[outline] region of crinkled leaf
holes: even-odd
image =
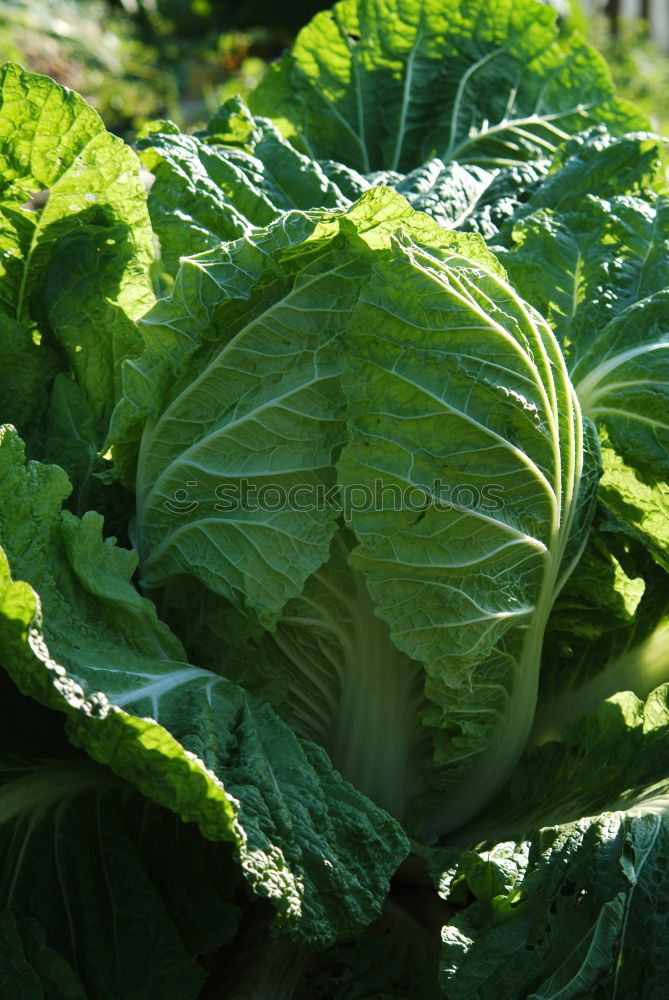
[[[249,227],[264,226],[277,219],[282,212],[297,209],[345,207],[350,202],[318,163],[300,153],[283,138],[273,124],[265,119],[254,119],[238,99],[233,99],[220,109],[205,131],[194,136],[180,133],[171,123],[163,124],[160,131],[147,134],[137,143],[143,162],[155,177],[149,196],[149,209],[154,230],[159,237],[164,265],[171,274],[176,274],[181,258],[212,249],[222,242],[242,236]]]
[[[474,220],[482,203],[486,202],[490,189],[494,188],[499,172],[475,166],[463,166],[455,162],[444,164],[440,159],[434,158],[404,176],[393,171],[382,171],[368,175],[369,184],[385,184],[393,187],[407,199],[414,209],[430,214],[439,224],[449,229],[478,230]]]
[[[152,604],[138,595],[130,580],[136,566],[135,554],[101,539],[101,517],[90,512],[81,521],[59,508],[69,487],[61,469],[30,463],[24,470],[21,444],[11,430],[2,437],[2,540],[15,577],[29,582],[12,584],[6,565],[3,569],[0,656],[21,690],[67,715],[71,739],[155,801],[198,825],[206,838],[233,841],[244,873],[255,891],[271,900],[287,933],[305,942],[327,944],[338,936],[354,933],[374,916],[387,889],[387,880],[406,852],[405,838],[395,823],[339,777],[320,748],[298,740],[273,711],[224,678],[186,662],[180,643],[157,618]]]
[[[667,683],[655,688],[644,700],[629,692],[620,692],[598,705],[595,710],[576,720],[565,718],[558,738],[527,750],[507,785],[463,836],[471,835],[479,840],[506,839],[542,826],[560,825],[634,802],[650,794],[665,781],[669,728],[667,724]]]
[[[669,901],[664,873],[669,857],[669,821],[667,771],[669,740],[668,687],[658,688],[644,704],[630,694],[617,696],[567,733],[564,744],[547,744],[526,757],[513,780],[488,815],[487,838],[509,837],[540,826],[538,831],[483,851],[467,852],[441,891],[453,892],[456,886],[476,888],[482,863],[496,867],[495,895],[487,893],[461,911],[443,928],[442,985],[446,996],[514,1000],[561,998],[639,996],[660,998],[667,972],[666,953]],[[507,882],[503,873],[511,863],[515,870]],[[485,818],[477,829],[486,831]]]
[[[518,206],[511,224],[503,228],[500,241],[513,243],[513,226],[517,220],[543,209],[562,213],[582,210],[584,200],[593,195],[605,199],[626,194],[638,195],[652,187],[660,178],[659,136],[648,132],[630,132],[620,135],[610,131],[602,123],[575,135],[557,149],[546,176],[528,192],[523,205]]]
[[[664,478],[660,479],[643,474],[627,463],[610,447],[605,445],[602,452],[604,470],[600,490],[603,503],[615,515],[632,538],[641,542],[665,570],[669,569],[669,486]]]
[[[164,266],[174,276],[183,257],[199,253],[242,235],[249,227],[267,224],[284,211],[348,206],[370,187],[382,185],[393,187],[406,198],[415,210],[426,212],[445,228],[480,233],[490,241],[509,229],[509,222],[535,208],[593,192],[603,196],[619,191],[622,176],[626,190],[636,189],[652,178],[657,162],[657,139],[644,133],[614,138],[603,125],[578,135],[558,150],[552,162],[546,151],[529,162],[521,161],[486,167],[431,158],[404,174],[396,170],[378,170],[363,174],[334,160],[314,160],[297,152],[280,134],[270,119],[253,116],[238,98],[227,102],[197,136],[183,134],[171,123],[158,123],[138,143],[145,164],[156,177],[148,200],[154,228],[160,237]]]
[[[56,242],[84,222],[105,226],[122,222],[131,230],[136,256],[147,267],[151,257],[151,239],[143,189],[139,179],[137,157],[120,139],[107,133],[97,113],[78,95],[57,85],[47,77],[27,72],[15,64],[6,64],[0,72],[0,209],[4,218],[2,299],[3,311],[21,321],[30,313],[32,293],[39,287]],[[118,292],[119,305],[138,308],[146,306],[146,283],[143,299],[134,275],[130,275]]]
[[[152,299],[147,272],[153,254],[152,237],[137,155],[118,138],[107,133],[99,116],[81,97],[45,77],[9,63],[0,69],[0,310],[11,354],[17,341],[6,325],[12,319],[34,343],[17,361],[17,378],[10,391],[4,419],[14,420],[28,435],[34,456],[41,457],[40,445],[48,433],[42,425],[43,409],[56,368],[71,367],[98,422],[98,444],[103,439],[109,415],[114,404],[120,360],[136,351],[138,342],[133,320],[147,309]],[[51,348],[56,342],[62,354],[56,366]],[[35,400],[29,417],[21,411],[33,395]],[[38,379],[29,386],[25,378]]]
[[[171,123],[160,123],[137,143],[144,163],[155,177],[148,200],[153,226],[160,239],[163,265],[174,276],[183,257],[200,253],[240,236],[251,227],[266,225],[290,209],[346,208],[371,186],[391,186],[404,196],[415,210],[426,212],[445,228],[479,232],[487,237],[495,235],[503,221],[516,210],[525,192],[537,184],[550,165],[550,160],[491,169],[447,163],[435,157],[405,175],[393,170],[377,171],[364,175],[336,161],[315,161],[300,153],[281,136],[271,120],[253,116],[238,98],[227,102],[208,124],[207,129],[194,136],[183,134]]]
[[[577,379],[584,379],[602,359],[601,355],[614,335],[606,328],[631,307],[664,291],[669,280],[667,250],[669,210],[664,199],[628,194],[605,198],[584,192],[574,191],[567,171],[565,187],[559,186],[560,198],[535,198],[549,203],[517,222],[513,228],[511,250],[502,256],[511,278],[522,292],[552,323]],[[538,190],[537,195],[546,195],[546,181]],[[620,371],[612,365],[609,374],[621,375]],[[588,391],[588,398],[594,392],[594,384]]]

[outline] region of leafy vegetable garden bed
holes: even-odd
[[[664,997],[669,966],[669,448],[669,209],[658,165],[661,142],[634,108],[616,98],[602,58],[533,0],[344,0],[314,18],[245,104],[231,100],[194,136],[167,122],[150,123],[133,150],[105,130],[97,114],[76,94],[10,63],[0,71],[0,420],[0,713],[0,979],[4,996],[41,1000],[184,1000],[219,997],[294,1000],[497,1000]],[[147,197],[139,160],[153,177]]]

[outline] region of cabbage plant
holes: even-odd
[[[147,197],[138,159],[76,94],[10,63],[0,71],[0,329],[7,359],[0,376],[0,712],[0,956],[2,980],[13,996],[179,1000],[204,996],[349,1000],[662,996],[666,977],[669,743],[668,574],[669,215],[658,165],[659,137],[614,93],[602,59],[536,0],[344,0],[316,17],[245,105],[228,101],[196,136],[165,122],[147,125],[136,150],[154,179]]]

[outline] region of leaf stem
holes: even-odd
[[[602,702],[618,692],[632,690],[639,698],[645,698],[654,688],[669,680],[669,622],[664,622],[642,643],[618,656],[603,670],[580,686],[538,712],[530,737],[529,746],[536,746],[559,738],[562,730],[582,716],[595,711]]]

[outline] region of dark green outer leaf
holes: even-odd
[[[18,919],[9,911],[0,911],[0,981],[7,997],[11,996],[13,1000],[86,1000],[86,994],[83,986],[65,959],[45,943],[43,931],[35,921],[28,919]]]
[[[564,744],[548,744],[524,758],[513,781],[493,807],[479,827],[468,835],[485,837],[492,843],[465,853],[456,867],[444,873],[440,890],[456,899],[469,889],[479,897],[443,928],[442,985],[447,997],[456,1000],[465,995],[473,1000],[567,1000],[593,996],[614,1000],[630,997],[658,1000],[664,995],[669,933],[669,894],[665,873],[669,858],[669,686],[663,685],[643,703],[630,694],[619,694],[567,733]],[[513,840],[522,830],[541,829]]]
[[[651,194],[619,195],[605,200],[590,194],[572,201],[568,185],[558,184],[560,172],[555,175],[553,208],[542,209],[519,220],[513,228],[513,247],[501,257],[519,291],[550,320],[559,338],[584,412],[596,422],[603,443],[604,475],[600,496],[603,504],[635,539],[642,540],[662,565],[669,565],[666,531],[666,483],[669,478],[669,291],[669,202]]]
[[[156,617],[154,607],[137,593],[129,580],[137,563],[133,554],[101,539],[101,519],[91,512],[80,521],[59,509],[68,487],[61,469],[31,463],[24,470],[21,444],[11,430],[2,435],[2,542],[9,554],[15,575],[29,579],[40,592],[40,599],[28,583],[12,583],[4,557],[0,625],[0,656],[22,692],[66,714],[71,739],[155,801],[198,825],[207,838],[234,842],[243,870],[255,891],[273,901],[286,932],[305,942],[327,944],[338,936],[354,933],[377,913],[390,876],[406,853],[406,840],[397,825],[338,776],[320,748],[299,741],[271,710],[225,679],[187,663],[179,642]]]
[[[73,749],[64,733],[63,716],[20,694],[4,671],[0,671],[2,750],[0,757],[0,909],[0,959],[2,996],[49,1000],[82,1000],[87,996],[102,1000],[154,1000],[157,992],[167,1000],[195,1000],[205,977],[196,957],[222,946],[237,929],[237,907],[229,901],[241,878],[240,868],[232,860],[232,845],[212,844],[201,837],[195,826],[182,824],[174,814],[158,808],[109,771]],[[8,966],[20,977],[29,993],[13,983]]]

